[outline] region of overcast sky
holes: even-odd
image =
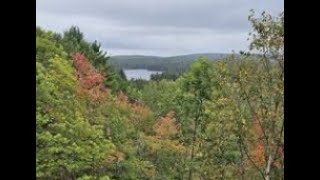
[[[249,10],[253,9],[258,13],[264,10],[274,15],[278,14],[284,10],[283,0],[37,0],[36,5],[36,24],[44,29],[59,32],[66,30],[72,25],[79,26],[81,30],[89,41],[98,40],[109,55],[113,55],[136,54],[166,56],[208,52],[217,53],[229,53],[233,50],[238,51],[247,49],[248,43],[246,39],[251,28],[247,18],[249,14]]]

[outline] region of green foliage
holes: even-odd
[[[46,59],[45,57],[38,58],[36,63],[37,67],[36,77],[37,87],[36,91],[37,115],[36,123],[37,125],[37,144],[36,148],[37,154],[37,175],[38,179],[55,178],[79,177],[88,172],[93,173],[102,168],[103,162],[114,147],[111,141],[105,140],[101,125],[91,125],[87,119],[84,109],[82,100],[77,97],[77,91],[78,83],[75,76],[75,72],[71,60],[55,55],[54,57]],[[51,51],[52,46],[42,46],[44,51]]]
[[[61,57],[66,57],[66,53],[64,51],[62,46],[54,40],[54,37],[52,32],[44,32],[41,28],[37,27],[37,29],[36,34],[37,32],[36,41],[36,57],[37,61],[41,62],[43,66],[47,66],[47,60],[54,57],[56,55],[63,56]]]
[[[116,93],[121,92],[127,93],[129,88],[129,82],[127,81],[123,71],[121,70],[119,71],[114,68],[115,67],[109,66],[108,70],[107,68],[108,74],[108,75],[105,83],[107,87],[111,88],[114,94],[118,94]]]
[[[164,79],[171,80],[176,80],[178,77],[178,75],[174,74],[163,73],[159,74],[152,74],[151,76],[151,80],[156,81],[160,81]]]
[[[283,13],[278,19],[263,13],[261,18],[248,17],[254,27],[251,36],[251,50],[258,51],[258,55],[241,52],[241,56],[233,55],[217,61],[212,61],[204,57],[195,58],[186,63],[181,58],[178,62],[182,64],[169,69],[156,63],[150,63],[144,67],[132,62],[128,66],[161,70],[167,73],[151,77],[151,81],[138,80],[127,81],[123,71],[111,66],[107,56],[96,41],[92,43],[85,41],[83,33],[76,27],[72,27],[62,35],[36,28],[36,160],[36,179],[67,179],[90,180],[129,179],[253,179],[283,179],[283,155],[284,89],[283,22]],[[87,87],[82,85],[91,72],[90,82],[100,84]],[[100,101],[95,101],[93,97],[101,95]],[[89,62],[81,61],[81,57],[87,57]],[[78,61],[71,58],[76,52]],[[80,66],[88,71],[79,72]]]
[[[110,88],[115,92],[120,91],[126,91],[126,84],[125,79],[121,75],[113,66],[108,63],[109,58],[105,52],[101,48],[101,44],[96,41],[92,43],[85,41],[83,34],[78,27],[72,26],[69,30],[64,32],[64,34],[61,40],[61,43],[68,55],[72,55],[77,52],[79,52],[83,54],[89,59],[91,63],[98,71],[102,72],[105,77],[106,81],[105,80],[105,85]]]
[[[176,83],[172,81],[164,80],[162,80],[158,82],[152,81],[143,86],[141,90],[141,95],[140,99],[141,99],[150,107],[157,117],[163,116],[167,113],[172,110],[175,110],[175,102],[172,100],[175,98],[177,91],[178,87]]]
[[[190,70],[179,79],[179,82],[181,82],[182,90],[187,92],[191,94],[196,98],[205,100],[209,100],[210,98],[209,92],[210,94],[213,83],[212,80],[212,72],[211,63],[205,58],[200,58],[200,59],[194,62],[191,66]]]

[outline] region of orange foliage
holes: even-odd
[[[117,97],[117,98],[119,102],[123,102],[128,103],[128,98],[125,94],[124,95],[121,91],[118,96]]]
[[[117,106],[122,110],[128,110],[126,109],[130,108],[130,103],[129,105],[128,97],[124,94],[122,92],[118,94],[116,101]]]
[[[176,123],[175,114],[172,110],[171,112],[167,113],[167,115],[166,116],[161,118],[154,126],[154,131],[156,132],[156,136],[160,138],[166,138],[172,135],[173,135],[177,134],[178,130]]]
[[[115,151],[113,154],[113,156],[117,162],[123,161],[125,158],[125,157],[124,153],[123,153],[119,151]]]
[[[149,127],[151,127],[153,123],[153,119],[151,110],[148,107],[141,104],[134,103],[129,105],[131,105],[131,111],[134,112],[130,114],[130,120],[134,125],[137,128],[146,133],[152,133],[152,128]]]
[[[264,144],[262,140],[263,135],[263,131],[259,123],[259,119],[257,118],[255,118],[253,126],[253,131],[256,136],[257,134],[258,140],[254,145],[253,144],[254,148],[251,154],[252,154],[252,159],[258,164],[256,165],[262,166],[265,162],[265,148]]]
[[[265,147],[263,141],[263,131],[260,125],[259,126],[258,118],[256,118],[253,125],[253,131],[254,133],[257,137],[257,142],[253,144],[253,149],[251,153],[252,158],[254,161],[258,166],[262,166],[265,165]],[[281,168],[282,165],[283,167],[283,159],[284,155],[283,146],[282,144],[278,150],[278,154],[277,155],[278,157],[273,163],[276,167]],[[276,148],[275,146],[274,148]]]
[[[135,127],[142,128],[146,133],[146,131],[150,131],[148,126],[149,126],[152,115],[152,112],[149,107],[145,106],[144,104],[135,102],[136,103],[130,103],[127,96],[125,94],[121,93],[119,93],[117,97],[116,103],[119,108],[120,109],[124,112],[130,112],[130,118],[129,116],[130,121],[134,124]]]
[[[151,111],[149,107],[142,104],[137,103],[133,103],[131,106],[132,109],[134,113],[140,117],[142,119],[149,119],[147,118],[151,117]]]
[[[117,162],[121,162],[121,161],[125,160],[125,154],[117,150],[112,150],[111,154],[109,154],[105,161],[105,163],[110,165]]]
[[[255,148],[252,153],[253,159],[255,162],[256,163],[261,166],[262,165],[263,165],[265,161],[264,154],[265,156],[265,152],[264,145],[261,143],[257,143],[259,144],[255,145]]]

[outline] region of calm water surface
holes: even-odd
[[[137,79],[150,80],[152,74],[160,74],[163,72],[159,71],[153,71],[146,69],[125,69],[123,70],[125,74],[127,79],[129,80],[133,79]]]

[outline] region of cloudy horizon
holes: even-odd
[[[283,0],[263,0],[259,1],[247,0],[239,0],[235,1],[227,0],[191,0],[187,1],[177,0],[112,0],[105,1],[101,0],[93,0],[89,1],[81,0],[46,0],[46,1],[36,1],[36,25],[45,29],[62,33],[73,25],[78,26],[87,40],[92,41],[96,40],[100,42],[103,48],[110,55],[142,55],[171,56],[198,53],[230,53],[234,50],[236,52],[247,49],[248,44],[247,40],[248,34],[251,30],[251,26],[247,18],[251,9],[255,10],[257,15],[264,10],[273,15],[277,15],[284,10]]]

